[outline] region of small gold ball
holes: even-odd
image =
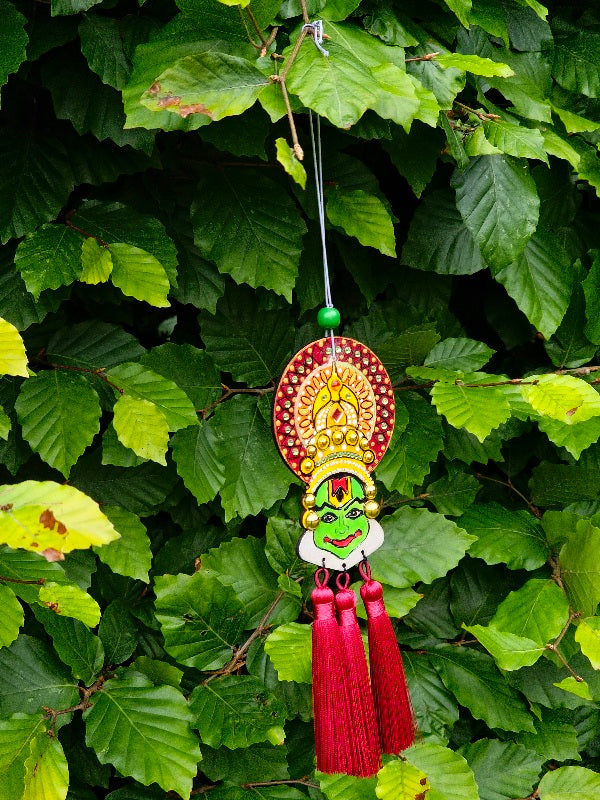
[[[302,516],[301,524],[304,529],[311,530],[315,530],[320,522],[319,517],[317,513],[313,511],[307,510]]]
[[[364,506],[365,515],[370,519],[374,519],[378,515],[380,508],[378,503],[374,500],[368,500]]]
[[[332,434],[332,440],[335,445],[341,445],[344,440],[344,435],[342,431],[340,430],[335,430]]]
[[[309,458],[304,458],[300,464],[300,468],[303,474],[310,474],[314,469],[314,461]]]
[[[309,492],[304,495],[302,499],[302,504],[305,509],[310,509],[314,507],[316,503],[316,498],[314,494]]]
[[[373,462],[375,458],[375,456],[372,450],[366,450],[363,454],[363,461],[367,464],[369,464]]]
[[[374,500],[377,494],[377,490],[375,484],[371,483],[366,485],[365,489],[365,493],[366,497],[370,500]]]
[[[314,445],[309,445],[306,449],[307,456],[314,459],[317,453],[317,447]]]
[[[329,438],[326,434],[321,434],[317,439],[317,445],[318,449],[323,451],[329,447]]]
[[[360,445],[361,449],[366,450],[369,446],[370,442],[369,441],[366,437],[362,437],[360,441]]]
[[[357,444],[358,440],[358,434],[355,430],[351,430],[346,433],[346,441],[349,445],[353,446]]]

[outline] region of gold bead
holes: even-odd
[[[358,440],[358,434],[355,430],[351,430],[346,433],[346,441],[349,445],[354,446],[357,444]]]
[[[329,446],[330,442],[329,437],[325,434],[321,434],[317,439],[317,446],[319,450],[326,450]]]
[[[368,500],[364,506],[365,515],[370,519],[374,519],[378,515],[380,508],[379,504],[374,500]]]
[[[332,440],[335,445],[341,445],[344,440],[344,435],[342,431],[340,430],[335,430],[332,434]]]
[[[373,462],[375,458],[375,456],[372,450],[366,450],[363,454],[363,461],[367,464],[369,464]]]
[[[316,496],[312,493],[308,492],[303,496],[302,500],[302,504],[305,509],[310,509],[314,507],[316,503]]]
[[[301,524],[304,529],[311,530],[315,530],[320,522],[319,517],[317,513],[313,511],[307,510],[302,516]]]
[[[366,450],[369,446],[369,441],[366,437],[362,437],[360,441],[360,445],[361,449]]]
[[[377,492],[377,490],[375,484],[371,483],[366,485],[365,490],[365,494],[368,500],[374,500],[376,496]]]
[[[309,445],[306,449],[307,456],[314,459],[317,453],[317,447],[314,445]]]
[[[310,474],[314,469],[314,461],[309,458],[304,458],[300,464],[300,468],[303,474]]]

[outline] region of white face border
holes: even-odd
[[[340,558],[326,550],[317,547],[314,541],[314,532],[310,530],[305,530],[298,543],[297,548],[298,555],[302,560],[320,567],[324,567],[330,570],[343,571],[357,565],[364,559],[381,547],[384,541],[384,532],[380,524],[375,520],[369,520],[368,534],[364,541],[347,558]]]

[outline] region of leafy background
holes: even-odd
[[[374,800],[570,799],[600,797],[600,445],[597,350],[600,345],[600,249],[597,190],[600,185],[600,13],[593,2],[517,0],[308,0],[178,1],[0,0],[0,241],[0,534],[0,799],[136,800],[205,794],[211,800]],[[313,172],[294,144],[281,88],[283,75],[300,145],[309,151],[308,109],[321,116],[327,220],[334,293],[346,333],[373,347],[387,365],[397,391],[397,431],[377,476],[387,543],[373,558],[403,652],[422,741],[367,780],[314,774],[310,692],[310,572],[295,556],[301,488],[277,456],[269,428],[273,386],[289,354],[319,334],[314,321],[323,296]],[[327,60],[307,37],[293,58],[305,12],[325,20]]]

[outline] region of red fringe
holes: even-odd
[[[380,583],[371,579],[369,563],[364,561],[359,568],[364,581],[361,591],[361,596],[365,605],[368,617],[368,635],[370,659],[371,681],[382,752],[390,754],[397,754],[411,745],[414,741],[415,735],[412,709],[402,659],[391,622],[383,603],[383,590]]]
[[[380,746],[374,705],[364,647],[356,613],[356,600],[354,592],[348,588],[349,574],[339,575],[337,581],[339,589],[335,599],[339,625],[343,642],[349,678],[347,689],[352,711],[352,746],[349,753],[350,763],[347,770],[348,774],[361,777],[369,777],[375,775],[380,767]]]
[[[329,576],[328,570],[320,569],[315,573],[316,588],[311,592],[315,615],[312,634],[313,646],[312,666],[313,670],[313,703],[317,769],[325,773],[347,773],[353,762],[349,755],[352,745],[352,716],[348,692],[348,675],[341,632],[337,622],[333,591],[326,586]]]

